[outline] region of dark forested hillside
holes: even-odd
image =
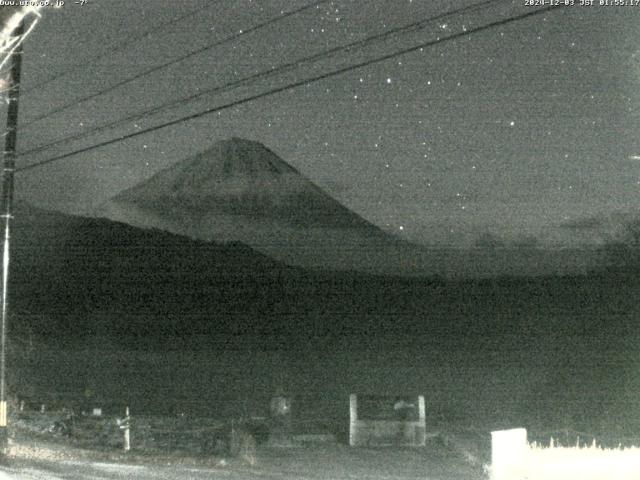
[[[82,338],[95,333],[149,340],[166,338],[167,328],[176,336],[200,335],[295,336],[335,338],[345,335],[404,334],[412,336],[509,332],[527,335],[557,331],[613,329],[633,318],[639,308],[634,299],[640,281],[633,274],[620,274],[556,277],[489,279],[447,282],[432,278],[404,278],[303,270],[282,265],[238,243],[223,245],[195,240],[155,230],[144,230],[111,221],[68,216],[21,206],[15,221],[11,278],[11,297],[15,314],[21,318],[11,327],[18,333],[25,329],[44,337]]]

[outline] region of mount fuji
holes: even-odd
[[[203,241],[220,243],[239,242],[271,258],[289,265],[312,269],[409,276],[480,277],[503,275],[543,275],[584,271],[583,252],[545,251],[536,248],[468,249],[445,248],[431,249],[411,243],[384,231],[341,204],[269,149],[260,143],[238,138],[232,138],[214,144],[211,148],[193,157],[178,162],[139,184],[118,194],[99,209],[95,215],[142,228],[153,228]]]
[[[371,273],[397,274],[418,273],[412,271],[413,265],[406,260],[422,253],[419,247],[388,234],[342,205],[273,152],[259,143],[233,137],[215,144],[208,150],[159,172],[149,179],[117,195],[99,210],[99,215],[139,227],[159,229],[205,241],[226,242],[241,242],[260,252],[285,263],[308,268],[361,271]]]

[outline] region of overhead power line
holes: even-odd
[[[153,26],[139,34],[135,36],[130,36],[119,42],[107,47],[107,51],[87,63],[84,63],[73,68],[56,74],[45,80],[23,91],[23,95],[35,90],[40,89],[46,85],[78,71],[88,68],[88,66],[97,64],[101,60],[124,48],[128,48],[133,44],[142,40],[151,35],[157,31],[178,23],[186,19],[215,6],[217,4],[212,2],[208,4],[204,7],[193,10],[183,15],[170,20]]]
[[[16,169],[16,172],[20,172],[30,170],[99,148],[133,138],[208,115],[256,100],[267,97],[301,86],[307,85],[351,71],[375,64],[425,48],[500,26],[522,20],[564,7],[564,5],[549,6],[534,10],[515,16],[489,23],[482,26],[469,29],[446,37],[433,40],[387,54],[328,72],[283,86],[214,107],[148,128],[124,135],[47,159]]]
[[[389,37],[413,32],[423,28],[427,25],[453,15],[459,15],[475,11],[494,3],[502,2],[504,0],[486,0],[481,2],[424,19],[370,36],[365,38],[332,48],[298,60],[281,65],[275,68],[270,68],[224,84],[200,91],[184,98],[173,100],[152,108],[140,111],[119,119],[108,122],[24,151],[19,154],[23,156],[42,151],[54,146],[70,142],[128,122],[150,116],[173,107],[185,104],[202,97],[216,93],[222,93],[243,85],[252,84],[261,79],[271,77],[292,70],[305,64],[328,58],[336,54],[349,51],[355,48],[362,48]]]
[[[115,90],[121,87],[158,71],[181,62],[187,59],[214,48],[234,40],[244,35],[251,33],[304,11],[315,7],[323,3],[327,3],[330,0],[318,0],[310,4],[288,12],[283,13],[279,15],[247,29],[241,29],[236,33],[190,52],[186,54],[159,65],[150,68],[116,83],[100,91],[85,96],[53,109],[45,113],[36,116],[19,125],[19,128],[24,128],[34,124],[39,121],[50,116],[61,112],[95,98]]]

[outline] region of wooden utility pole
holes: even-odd
[[[8,294],[10,226],[12,217],[12,212],[17,134],[18,106],[22,53],[22,46],[21,41],[17,48],[11,53],[10,74],[8,85],[8,102],[7,125],[5,143],[5,148],[3,154],[3,167],[1,201],[1,216],[4,222],[3,254],[2,263],[2,298],[0,328],[0,453],[5,457],[8,453],[7,403],[6,384],[6,334],[9,309]],[[24,24],[22,20],[13,33],[14,38],[20,38],[24,32]]]

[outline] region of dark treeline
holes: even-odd
[[[155,342],[166,338],[224,334],[255,337],[301,335],[328,339],[351,335],[482,335],[507,333],[529,335],[542,335],[607,330],[628,336],[639,307],[634,298],[640,282],[633,267],[635,245],[619,241],[603,248],[603,254],[612,261],[602,271],[580,276],[524,277],[447,281],[437,278],[380,277],[356,273],[309,271],[280,264],[240,244],[221,245],[193,240],[159,231],[139,229],[111,221],[67,216],[27,209],[16,218],[11,276],[11,297],[14,314],[20,318],[11,327],[15,333],[73,342],[94,335],[110,336],[126,342]]]

